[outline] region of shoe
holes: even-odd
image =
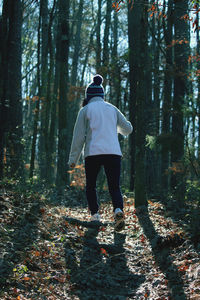
[[[114,220],[115,218],[114,230],[117,232],[119,232],[125,228],[124,214],[122,210],[120,208],[116,208],[114,212]]]
[[[100,219],[100,214],[98,213],[95,214],[91,216],[91,221],[95,221],[100,222],[101,220],[100,221],[101,217]]]

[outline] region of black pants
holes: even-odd
[[[97,198],[96,187],[96,183],[97,177],[102,165],[104,168],[107,179],[109,191],[112,199],[113,209],[119,208],[123,210],[123,200],[122,195],[120,189],[120,180],[121,160],[121,156],[115,155],[105,154],[107,155],[101,155],[89,156],[85,158],[86,183],[86,193],[88,204],[90,210],[92,215],[98,212],[98,207],[99,209]]]

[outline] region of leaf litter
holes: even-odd
[[[115,299],[123,300],[134,299],[142,300],[148,299],[157,300],[200,299],[200,265],[199,261],[200,239],[189,222],[183,221],[185,215],[190,215],[190,211],[180,210],[170,215],[169,210],[163,203],[152,199],[148,201],[148,207],[134,208],[134,199],[124,196],[125,204],[126,228],[120,233],[115,233],[113,229],[113,216],[111,203],[107,201],[102,201],[101,210],[102,222],[91,222],[87,207],[80,202],[80,195],[73,190],[66,191],[61,200],[54,203],[48,200],[48,192],[45,198],[42,194],[33,192],[29,194],[3,188],[0,192],[0,209],[0,299],[84,299]],[[194,229],[199,233],[199,227]]]

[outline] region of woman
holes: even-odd
[[[93,81],[86,89],[86,98],[81,109],[78,114],[74,129],[71,149],[69,157],[69,164],[71,168],[74,168],[79,159],[81,153],[84,145],[84,151],[86,178],[86,195],[90,212],[91,212],[91,221],[100,221],[99,209],[96,191],[96,182],[101,166],[105,167],[104,168],[108,183],[109,190],[112,200],[115,222],[115,231],[120,231],[125,227],[123,208],[123,200],[120,188],[120,178],[121,158],[122,154],[118,138],[118,133],[126,136],[132,132],[132,126],[130,122],[126,120],[125,116],[113,105],[104,101],[104,90],[102,85],[103,79],[99,74],[93,77]]]

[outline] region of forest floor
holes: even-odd
[[[200,299],[200,241],[199,210],[198,206],[186,204],[180,207],[172,200],[166,203],[152,199],[148,201],[148,207],[141,207],[135,210],[133,198],[127,195],[125,199],[126,228],[120,233],[115,233],[113,229],[113,217],[111,204],[105,199],[101,201],[101,211],[102,219],[101,223],[90,222],[89,215],[83,191],[70,190],[59,196],[55,193],[47,191],[37,192],[32,190],[20,191],[13,184],[9,186],[0,185],[0,299],[46,299],[51,300],[55,299],[106,300],[112,299],[119,300],[137,299],[168,300]]]

